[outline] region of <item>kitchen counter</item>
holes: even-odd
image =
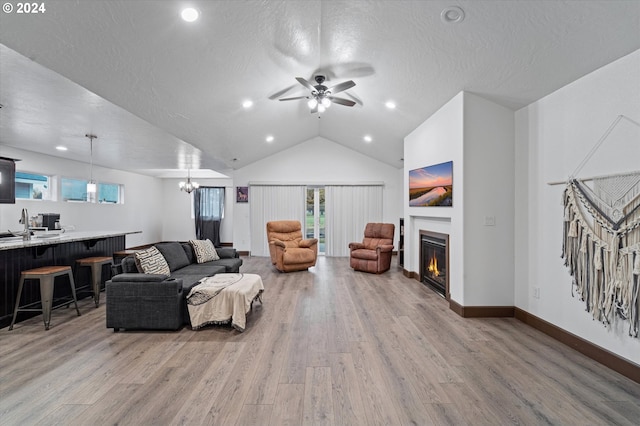
[[[36,231],[37,235],[33,235],[29,241],[23,241],[21,237],[0,238],[0,295],[0,328],[8,326],[11,320],[21,272],[25,270],[46,266],[71,266],[74,270],[74,276],[76,288],[87,286],[90,281],[90,268],[78,268],[75,262],[79,259],[88,257],[105,256],[111,257],[114,253],[125,249],[125,240],[127,235],[140,233],[142,231],[69,231],[62,233],[58,231]],[[21,305],[40,301],[40,293],[38,284],[28,284],[23,288]],[[64,283],[65,277],[60,277],[54,288],[54,298],[70,296],[70,286]],[[22,321],[28,317],[41,314],[37,313],[21,312],[18,316],[18,322]],[[110,278],[109,268],[103,268],[103,281]],[[92,296],[91,291],[87,291],[77,294],[79,298]]]
[[[63,232],[56,230],[54,231],[36,232],[36,235],[32,235],[30,241],[23,241],[21,237],[0,238],[0,251],[14,249],[42,246],[46,246],[79,241],[87,241],[126,235],[141,233],[141,231],[127,231],[123,232],[111,231],[73,231]]]

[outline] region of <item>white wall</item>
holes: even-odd
[[[404,210],[405,224],[405,269],[419,274],[419,229],[449,234],[450,264],[449,279],[451,298],[461,304],[464,304],[463,277],[463,270],[462,266],[464,258],[463,243],[463,188],[464,172],[463,149],[463,116],[464,94],[461,92],[448,102],[405,138],[404,149],[403,200],[402,205]],[[408,174],[410,170],[453,160],[453,207],[409,207],[408,183]]]
[[[126,236],[126,246],[129,247],[159,241],[162,233],[163,211],[163,192],[161,180],[143,175],[94,166],[93,171],[94,180],[125,185],[125,203],[118,205],[36,200],[17,200],[15,204],[0,204],[0,230],[18,230],[23,226],[17,223],[22,209],[27,207],[30,217],[40,213],[60,213],[62,226],[73,225],[77,231],[142,231],[142,234],[134,234]],[[16,171],[34,172],[65,177],[87,179],[89,172],[89,164],[12,148],[5,146],[0,146],[2,156],[21,159],[16,165]]]
[[[470,93],[464,93],[464,184],[463,188],[464,204],[464,306],[513,306],[514,302],[514,121],[514,111]],[[492,219],[495,225],[488,225]]]
[[[513,180],[514,136],[513,111],[473,94],[461,92],[441,108],[405,138],[405,159],[404,188],[408,188],[408,176],[409,170],[453,160],[453,207],[408,207],[408,189],[403,191],[405,217],[409,218],[405,234],[407,260],[405,269],[419,274],[419,229],[449,234],[450,252],[449,274],[451,299],[464,306],[513,306],[513,291],[514,185]],[[486,226],[485,218],[493,218],[496,226]]]
[[[234,186],[248,186],[249,182],[306,183],[320,184],[345,183],[384,182],[383,197],[383,221],[396,224],[395,246],[397,245],[398,223],[403,213],[401,205],[401,182],[398,169],[380,162],[321,137],[317,137],[247,166],[234,172]],[[249,211],[251,200],[251,193],[249,193],[249,203],[237,203],[234,207],[234,221],[233,228],[234,244],[237,249],[243,251],[250,251],[250,220]],[[262,229],[256,232],[265,232]]]
[[[629,337],[626,323],[617,322],[610,331],[585,312],[585,304],[577,297],[571,297],[571,278],[561,258],[563,214],[561,199],[564,186],[549,186],[548,182],[565,180],[573,173],[618,115],[625,115],[640,123],[640,49],[564,87],[550,95],[516,112],[516,223],[517,231],[515,239],[515,300],[516,306],[629,360],[640,364],[640,339]],[[635,125],[622,120],[577,177],[608,174],[640,169],[640,133]],[[533,298],[533,288],[540,288],[540,299]]]

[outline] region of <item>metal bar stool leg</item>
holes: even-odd
[[[95,305],[97,308],[99,305],[100,293],[100,289],[102,278],[102,270],[103,264],[92,264],[91,266],[93,293]]]
[[[72,293],[74,305],[77,312],[77,316],[81,316],[81,314],[78,308],[75,287],[75,282],[71,270],[69,270],[67,274],[68,275]]]
[[[22,292],[24,282],[24,278],[22,275],[19,281],[19,283],[17,297],[13,314],[13,317],[10,326],[8,330],[12,330],[16,319]]]
[[[100,290],[102,282],[102,274],[104,265],[110,264],[109,265],[113,266],[113,258],[104,256],[100,257],[96,256],[94,257],[90,257],[77,260],[77,269],[83,267],[90,267],[90,279],[91,281],[89,285],[92,289],[95,307],[99,307],[100,294]],[[111,270],[109,270],[109,278],[111,275]],[[83,285],[81,289],[86,288]]]
[[[42,309],[44,325],[45,325],[45,330],[49,330],[51,316],[51,312],[53,299],[53,291],[55,276],[41,276],[39,279]]]

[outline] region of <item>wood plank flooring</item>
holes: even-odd
[[[640,418],[640,384],[633,382],[514,319],[463,319],[451,311],[443,299],[416,281],[403,276],[395,266],[382,276],[351,271],[346,258],[320,258],[317,266],[306,272],[282,274],[274,270],[267,258],[244,258],[243,272],[261,274],[265,287],[262,306],[257,302],[248,317],[246,332],[240,333],[227,326],[211,326],[195,331],[185,328],[176,332],[121,331],[117,333],[105,328],[105,296],[97,309],[90,298],[80,300],[81,318],[71,308],[53,311],[50,331],[45,331],[40,316],[17,324],[12,331],[0,330],[0,424],[5,425],[337,425],[637,425]]]

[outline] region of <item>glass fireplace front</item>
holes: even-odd
[[[424,284],[428,285],[444,297],[446,297],[447,285],[447,269],[448,265],[447,258],[447,254],[448,248],[446,235],[442,238],[421,233],[421,259],[420,268],[421,280]]]

